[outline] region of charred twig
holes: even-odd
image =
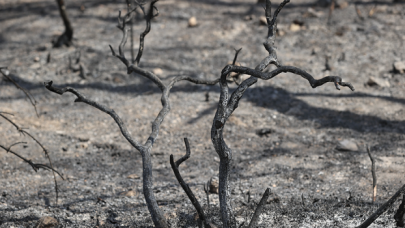
[[[377,190],[377,179],[375,169],[375,159],[372,157],[369,146],[367,144],[367,152],[370,158],[372,164],[371,169],[373,181],[373,188],[372,201],[374,204],[376,200]]]
[[[62,47],[63,45],[70,46],[72,45],[73,35],[73,28],[69,19],[66,12],[66,7],[64,1],[65,0],[56,0],[59,10],[61,16],[65,27],[65,30],[63,34],[59,36],[55,42],[53,43],[53,47]]]
[[[18,132],[24,135],[26,135],[36,142],[42,149],[49,162],[50,166],[50,170],[52,170],[53,174],[55,187],[56,199],[56,205],[58,201],[58,190],[59,190],[57,181],[55,173],[56,173],[63,179],[64,179],[62,175],[53,168],[52,162],[50,158],[48,150],[33,136],[28,132],[19,126],[10,119],[4,115],[2,115],[6,113],[0,112],[0,116],[2,117],[10,123],[16,128]],[[40,165],[42,164],[38,164],[36,165]]]
[[[205,183],[204,186],[204,192],[206,193],[207,205],[207,209],[210,210],[210,206],[209,193],[210,193],[209,190],[209,185],[210,181],[207,181],[206,185]]]
[[[382,214],[387,210],[388,210],[401,194],[405,194],[405,185],[403,185],[388,201],[378,208],[378,210],[365,220],[361,225],[357,226],[357,228],[366,228],[370,225]]]
[[[401,203],[395,215],[394,214],[394,218],[398,227],[405,227],[405,193],[403,193],[403,198]]]
[[[256,227],[256,225],[259,219],[259,217],[270,195],[270,188],[267,188],[262,197],[256,209],[249,225],[248,228],[252,228]]]
[[[2,70],[7,70],[7,67],[0,67],[0,71],[5,78],[11,82],[19,89],[23,91],[26,96],[29,100],[32,106],[34,107],[37,117],[39,117],[36,106],[37,102],[34,97],[33,97],[31,93],[30,93],[26,90],[23,88],[8,75],[8,71],[4,71]]]
[[[17,142],[19,143],[15,143],[8,147],[6,147],[2,145],[0,145],[0,148],[4,149],[7,153],[11,153],[18,157],[31,166],[34,170],[36,172],[41,168],[47,170],[51,170],[61,176],[61,175],[58,171],[54,169],[50,166],[44,164],[34,163],[30,160],[25,158],[17,153],[11,150],[11,147],[18,144],[26,144],[26,142]]]
[[[151,20],[159,15],[159,13],[158,9],[154,6],[156,2],[160,1],[158,0],[153,0],[150,5],[150,7],[148,13],[147,13],[142,5],[140,5],[140,7],[142,10],[144,14],[146,23],[146,27],[143,33],[141,33],[140,37],[140,41],[138,53],[136,58],[133,64],[137,66],[139,63],[143,53],[144,45],[144,39],[146,35],[150,32],[151,26]],[[154,15],[154,11],[155,9],[156,13]]]
[[[173,171],[178,181],[183,189],[186,193],[191,202],[197,211],[200,220],[205,224],[207,223],[205,215],[203,210],[198,201],[189,187],[185,182],[182,177],[178,169],[179,165],[190,157],[190,152],[191,154],[189,143],[187,138],[183,138],[186,146],[186,154],[174,163],[174,159],[173,155],[170,155],[170,163]]]

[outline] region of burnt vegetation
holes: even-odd
[[[269,211],[269,201],[274,202],[280,201],[277,197],[269,198],[275,193],[264,183],[261,199],[251,203],[249,192],[245,208],[253,213],[247,213],[243,222],[237,221],[235,209],[232,200],[232,166],[235,161],[233,151],[225,140],[227,136],[226,132],[227,122],[238,107],[243,95],[255,84],[260,80],[269,80],[286,73],[294,74],[313,88],[331,85],[338,90],[345,89],[355,90],[352,84],[343,80],[340,76],[327,76],[317,79],[299,67],[284,65],[278,60],[276,49],[277,21],[279,14],[291,0],[285,0],[272,10],[271,0],[266,0],[263,8],[267,26],[267,33],[263,42],[263,47],[268,53],[254,68],[237,64],[238,57],[249,50],[235,49],[232,63],[223,67],[218,78],[213,80],[207,80],[188,75],[178,75],[171,78],[168,82],[155,73],[144,68],[140,64],[145,49],[145,40],[152,27],[153,19],[159,16],[158,4],[160,0],[154,0],[147,4],[134,1],[127,0],[127,13],[118,12],[118,28],[122,33],[122,40],[109,46],[112,56],[126,67],[126,73],[132,77],[143,77],[150,81],[158,88],[160,93],[161,108],[151,124],[151,130],[143,133],[149,136],[144,142],[133,137],[122,117],[114,110],[96,99],[87,96],[73,86],[58,86],[59,82],[48,81],[44,82],[45,88],[54,94],[61,95],[71,94],[75,96],[74,102],[87,104],[108,115],[114,120],[122,135],[133,148],[139,152],[140,158],[142,165],[142,192],[154,226],[160,228],[173,227],[171,221],[166,217],[161,205],[155,194],[155,183],[152,163],[153,157],[153,148],[158,138],[162,124],[171,110],[170,93],[177,83],[185,81],[191,84],[206,86],[219,86],[220,93],[211,127],[211,141],[219,159],[218,170],[218,183],[219,209],[210,204],[210,182],[204,188],[207,198],[197,198],[193,191],[182,176],[180,170],[188,169],[184,166],[193,155],[190,146],[193,142],[184,137],[185,149],[185,155],[176,160],[174,155],[170,155],[169,162],[176,179],[196,211],[195,222],[200,227],[247,227],[251,228],[259,226],[261,214]],[[52,165],[48,150],[35,138],[27,131],[11,120],[6,113],[0,111],[0,117],[14,126],[19,133],[30,138],[41,147],[50,164],[38,164],[18,154],[13,148],[27,142],[17,142],[11,145],[0,145],[5,152],[10,153],[21,159],[35,170],[45,169],[53,172],[56,192],[56,204],[58,200],[58,188],[56,176],[64,177]],[[394,218],[398,227],[404,227],[405,197],[405,184],[385,203],[379,207],[377,211],[370,216],[359,219],[359,227],[367,227],[371,224],[383,213],[390,209],[402,194],[403,200],[395,214]],[[73,29],[67,17],[63,0],[58,1],[60,11],[66,30],[54,44],[54,47],[72,46]],[[133,45],[133,31],[132,24],[137,13],[141,13],[146,23],[144,31],[140,34],[138,51],[136,56]],[[311,210],[319,204],[326,203],[324,199],[315,199],[309,206],[303,196],[291,204],[298,205],[304,210]],[[375,160],[367,147],[368,154],[372,162],[373,187],[372,202],[376,202],[377,188],[377,180],[375,168]],[[229,88],[231,74],[239,75],[244,74],[250,76],[236,85],[235,89]],[[15,84],[17,88],[22,89],[38,114],[34,97],[21,87],[2,71],[4,77]],[[257,130],[258,135],[266,137],[274,132],[270,129]],[[126,57],[125,49],[129,37],[131,41],[131,58]],[[274,217],[281,216],[288,212],[285,208],[279,207]],[[113,211],[108,219],[109,223],[116,224],[115,215]],[[351,194],[345,203],[348,208],[353,203]],[[108,205],[102,198],[97,198],[97,204]],[[206,102],[210,99],[207,91]],[[97,226],[101,226],[97,217]],[[183,219],[189,219],[186,215]]]

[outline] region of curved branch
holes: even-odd
[[[259,78],[264,80],[268,80],[276,76],[281,73],[285,73],[288,72],[293,73],[299,75],[305,79],[309,82],[312,88],[315,88],[324,84],[328,82],[334,82],[336,89],[340,90],[339,84],[341,86],[349,87],[353,91],[355,90],[351,83],[343,82],[341,77],[335,76],[327,76],[323,78],[317,80],[312,77],[309,73],[296,67],[290,66],[281,66],[271,72],[265,73],[250,68],[239,66],[227,65],[222,71],[222,75],[225,75],[231,72],[242,73],[250,75],[254,77]]]
[[[5,69],[7,70],[7,67],[0,67],[0,71],[5,78],[11,82],[19,89],[23,91],[26,96],[29,100],[32,106],[34,107],[37,117],[39,117],[36,106],[37,102],[33,96],[33,95],[23,88],[9,76],[8,75],[8,70],[7,73],[6,73],[2,70]]]
[[[31,160],[27,159],[15,152],[10,149],[13,146],[20,143],[26,143],[24,142],[19,142],[14,144],[9,147],[8,148],[2,145],[0,145],[0,149],[1,148],[7,151],[7,153],[11,153],[23,160],[25,162],[29,164],[34,170],[36,172],[41,168],[47,170],[51,170],[56,173],[60,176],[62,177],[62,176],[58,171],[53,168],[49,166],[44,164],[34,163]]]
[[[123,136],[126,138],[129,143],[139,151],[143,151],[143,146],[133,139],[131,135],[127,129],[121,118],[116,114],[114,110],[87,98],[71,87],[59,88],[52,86],[53,82],[49,81],[44,83],[45,86],[49,91],[62,95],[66,92],[69,92],[75,95],[78,98],[74,101],[77,102],[82,102],[92,106],[109,115],[113,118],[119,127]]]
[[[155,3],[159,1],[160,0],[153,0],[150,5],[149,11],[146,15],[144,9],[141,5],[141,8],[143,11],[145,15],[146,25],[146,27],[143,33],[141,33],[140,37],[140,41],[138,53],[136,58],[133,64],[137,66],[138,66],[143,53],[144,45],[144,39],[146,35],[150,32],[151,26],[151,19],[158,16],[159,15],[159,11],[158,10],[154,5]],[[156,14],[153,14],[154,9],[157,11]]]
[[[183,138],[186,146],[186,154],[174,163],[174,158],[172,154],[170,156],[170,163],[173,171],[176,177],[176,178],[187,195],[193,205],[197,211],[200,220],[205,224],[207,224],[207,223],[204,212],[198,201],[193,193],[189,187],[188,184],[186,184],[179,171],[178,168],[181,163],[187,160],[190,156],[190,148],[189,143],[187,138]]]

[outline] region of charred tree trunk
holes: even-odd
[[[53,47],[62,47],[63,45],[70,46],[72,45],[73,33],[73,28],[69,19],[66,12],[66,7],[64,1],[65,0],[56,0],[59,10],[61,16],[65,27],[65,32],[57,38],[57,40],[53,42]]]

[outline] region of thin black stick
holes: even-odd
[[[178,169],[179,165],[190,157],[190,152],[191,154],[189,143],[187,138],[183,138],[186,146],[186,154],[174,163],[174,159],[173,155],[170,155],[170,163],[173,171],[178,181],[190,200],[197,211],[200,220],[205,224],[207,223],[206,220],[204,212],[198,201],[189,187],[185,182],[182,177]]]
[[[56,170],[49,166],[44,164],[34,163],[30,160],[25,158],[17,153],[11,150],[11,147],[15,145],[23,143],[24,144],[27,142],[17,142],[19,143],[15,143],[8,147],[6,147],[0,144],[0,148],[4,149],[7,153],[11,153],[21,159],[32,167],[36,173],[40,168],[47,170],[51,170],[61,176],[61,174]]]
[[[39,117],[36,106],[37,102],[34,97],[33,97],[31,93],[30,93],[26,90],[23,88],[10,77],[7,73],[3,72],[3,69],[7,69],[7,67],[0,67],[0,71],[5,78],[11,82],[19,89],[23,91],[26,96],[29,100],[32,106],[34,107],[37,117]]]
[[[17,131],[24,135],[26,135],[28,136],[38,144],[42,149],[49,162],[51,169],[53,172],[54,182],[55,186],[56,200],[56,206],[58,202],[58,190],[59,192],[58,184],[56,179],[55,170],[53,167],[52,162],[50,158],[48,150],[34,137],[28,132],[16,124],[11,120],[7,117],[3,115],[5,113],[0,112],[0,116],[7,120],[10,123],[17,129]],[[64,180],[63,176],[58,172],[56,171],[57,174]]]
[[[256,209],[249,225],[248,228],[252,228],[256,227],[256,225],[259,219],[259,217],[270,195],[270,188],[267,188],[262,197]]]
[[[377,180],[375,168],[375,160],[372,156],[370,150],[369,145],[367,145],[367,152],[370,158],[372,164],[371,169],[373,181],[373,188],[372,201],[374,204],[376,200],[377,190]]]
[[[207,209],[210,210],[210,206],[209,193],[209,182],[211,181],[209,181],[205,184],[204,185],[204,192],[206,193],[207,205]]]
[[[405,185],[403,185],[388,201],[378,208],[378,210],[374,213],[365,221],[360,225],[356,227],[358,228],[366,228],[370,225],[382,214],[392,206],[392,205],[397,199],[400,195],[405,193]]]
[[[146,35],[150,32],[151,28],[151,20],[159,15],[159,11],[158,10],[154,5],[155,3],[159,1],[160,0],[153,0],[150,5],[149,11],[146,15],[145,10],[141,4],[140,7],[145,15],[146,27],[143,33],[141,33],[140,37],[140,41],[138,53],[136,58],[134,62],[134,65],[138,66],[143,53],[144,45],[144,39]],[[155,9],[157,13],[153,14],[153,12]]]

